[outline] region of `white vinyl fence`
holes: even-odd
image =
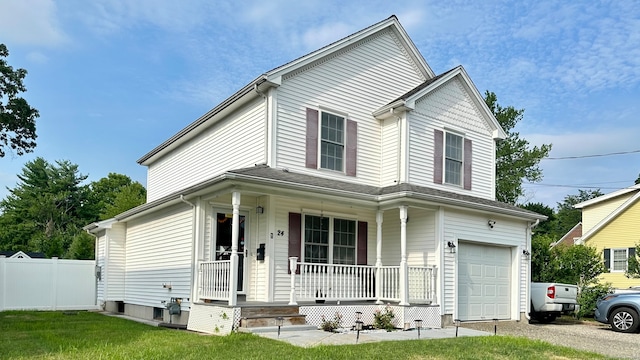
[[[91,260],[34,259],[18,258],[7,258],[0,255],[0,311],[7,310],[82,310],[97,309],[96,302],[96,278],[95,261]]]

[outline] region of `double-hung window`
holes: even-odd
[[[352,220],[318,216],[312,215],[304,215],[304,261],[308,263],[346,264],[351,265],[356,264],[356,245],[357,241],[356,232],[356,221]]]
[[[463,175],[462,171],[463,167],[463,140],[462,136],[447,132],[445,142],[445,174],[444,179],[446,184],[462,185],[462,181]]]
[[[628,257],[627,253],[628,249],[624,248],[622,249],[612,249],[613,257],[612,266],[611,270],[614,271],[626,271],[627,269],[627,265]]]
[[[635,256],[635,247],[631,247],[629,248],[605,248],[603,252],[604,258],[605,268],[612,272],[625,272],[628,268],[628,259]]]
[[[433,180],[435,184],[445,184],[459,186],[466,190],[472,190],[472,140],[459,133],[434,129],[434,149]]]
[[[345,118],[341,116],[322,111],[321,114],[321,132],[320,167],[326,169],[339,171],[343,171],[344,167],[345,149]]]

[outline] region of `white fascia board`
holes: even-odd
[[[614,198],[640,189],[640,184],[638,184],[633,186],[618,190],[605,195],[588,200],[577,204],[572,207],[579,209],[596,204],[600,202]]]
[[[612,221],[620,214],[631,206],[636,202],[637,202],[640,197],[640,191],[633,196],[612,212],[608,216],[603,219],[587,232],[581,236],[581,240],[583,243],[608,224]]]
[[[101,221],[92,223],[83,227],[83,230],[87,231],[93,234],[105,229],[110,229],[114,223],[118,221],[117,219],[113,218]]]
[[[398,116],[404,112],[410,111],[414,109],[413,107],[409,107],[404,100],[399,100],[387,105],[386,105],[375,111],[371,114],[378,120],[385,120],[389,118],[394,116]]]

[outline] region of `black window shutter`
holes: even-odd
[[[443,131],[435,129],[434,132],[434,183],[438,184],[442,184],[443,180]]]
[[[367,265],[367,256],[368,222],[358,221],[358,228],[357,251],[357,265]]]
[[[306,111],[306,159],[305,166],[308,168],[312,168],[316,169],[318,166],[318,115],[319,117],[318,110],[307,108]]]
[[[303,261],[300,259],[301,253],[301,213],[289,213],[289,232],[288,255],[290,257],[298,257],[298,262]],[[290,275],[290,271],[288,259],[287,260],[287,271]],[[300,273],[299,265],[296,269],[296,274]]]
[[[464,138],[464,160],[463,158],[464,163],[463,167],[464,169],[464,175],[463,173],[464,178],[463,183],[464,181],[464,189],[471,190],[472,184],[472,140]]]
[[[610,249],[604,249],[603,255],[604,257],[604,261],[605,267],[608,271],[611,267],[610,258]]]
[[[628,256],[629,258],[633,258],[635,256],[635,252],[636,248],[635,247],[631,247],[629,248],[628,249]]]

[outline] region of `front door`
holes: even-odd
[[[216,236],[215,241],[215,260],[229,260],[231,255],[232,239],[232,221],[233,215],[229,213],[217,212],[216,215],[216,228],[215,232]],[[244,288],[245,250],[245,227],[246,219],[245,215],[239,215],[238,249],[238,279],[237,288],[238,292],[244,292]]]

